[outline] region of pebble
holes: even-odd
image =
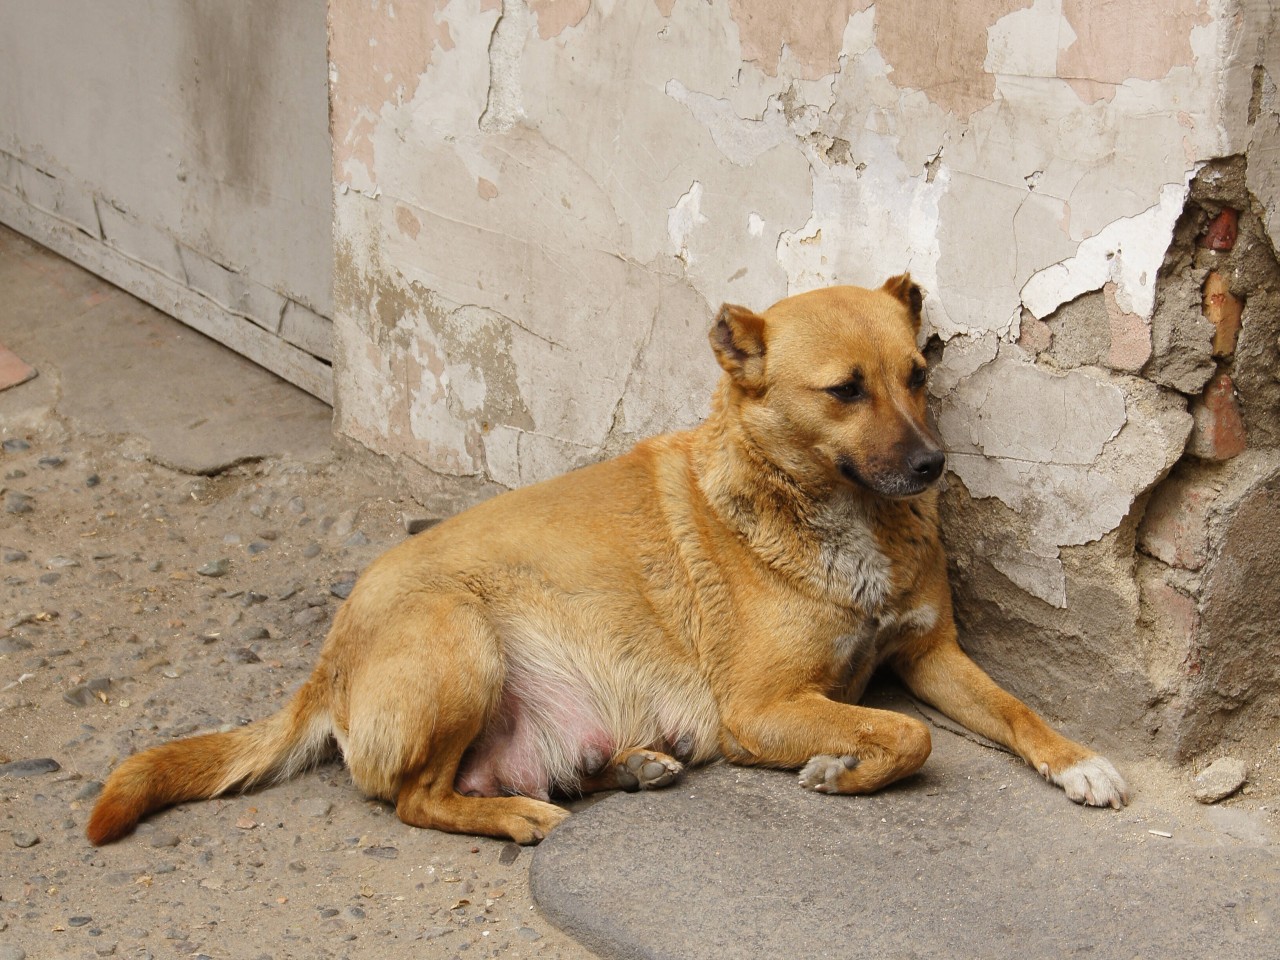
[[[298,626],[308,626],[316,624],[326,619],[327,613],[325,609],[321,607],[307,607],[293,615],[292,622]]]
[[[305,502],[301,497],[295,496],[288,501],[286,505],[287,509],[292,513],[297,514],[303,514],[306,510]]]
[[[85,487],[92,488],[98,486],[101,482],[100,476],[95,473],[88,476],[85,481]]]
[[[508,865],[514,863],[521,853],[521,847],[517,844],[513,842],[507,842],[503,846],[499,854],[498,860],[499,864]]]
[[[225,558],[221,558],[209,562],[197,569],[197,574],[207,577],[214,578],[224,577],[230,570],[230,561]]]
[[[270,632],[265,628],[260,626],[247,628],[240,633],[240,642],[246,644],[270,638]]]
[[[38,844],[41,840],[36,834],[23,831],[13,831],[11,834],[11,840],[16,847],[23,848],[29,848]]]
[[[71,568],[81,566],[80,561],[64,556],[53,556],[46,563],[47,568]]]
[[[32,758],[0,764],[0,777],[9,777],[20,778],[56,772],[61,769],[60,764],[50,758]]]
[[[364,854],[368,856],[380,859],[394,859],[398,858],[399,853],[398,849],[392,846],[371,846],[364,849]]]
[[[32,503],[32,498],[19,492],[14,491],[6,495],[5,502],[5,509],[8,513],[15,514],[24,514],[32,512],[33,508]]]
[[[341,579],[330,584],[329,591],[334,596],[344,600],[348,598],[354,587],[357,576],[353,573],[343,575]]]
[[[402,514],[402,522],[407,533],[412,536],[431,528],[441,522],[440,518],[417,517],[409,514]]]
[[[541,938],[541,934],[532,928],[525,926],[519,928],[516,932],[518,936],[527,941],[535,941]]]
[[[312,542],[305,547],[303,551],[303,557],[309,559],[318,556],[321,551],[320,545],[316,542]]]
[[[1222,757],[1212,763],[1196,776],[1193,782],[1194,797],[1201,803],[1212,804],[1231,796],[1243,786],[1247,779],[1247,767],[1244,761],[1231,757]]]
[[[102,702],[98,694],[107,692],[111,685],[111,680],[107,678],[97,678],[72,688],[63,693],[63,701],[76,706],[89,706],[96,703]]]
[[[91,922],[92,918],[88,916],[76,916],[68,919],[68,925],[72,927],[77,927],[84,926]]]
[[[24,561],[28,559],[28,555],[24,551],[18,550],[6,550],[3,554],[3,560],[7,563],[15,563]]]
[[[180,843],[180,839],[178,835],[174,833],[164,832],[158,832],[151,837],[150,844],[151,848],[166,848],[175,847]]]
[[[369,539],[362,530],[357,530],[344,540],[343,546],[350,548],[364,546],[370,543]]]
[[[20,438],[11,438],[5,440],[0,444],[5,452],[10,453],[26,451],[30,449],[30,444],[26,441]]]
[[[55,469],[64,465],[66,461],[62,458],[57,456],[45,456],[38,459],[38,466],[47,469]]]
[[[6,945],[0,945],[0,960],[25,960],[26,956],[25,952],[21,949],[17,947]]]
[[[262,541],[254,541],[248,544],[247,549],[252,556],[263,552],[270,548],[270,544]]]
[[[228,657],[232,662],[240,664],[252,664],[261,662],[261,658],[253,651],[247,647],[234,650]]]
[[[37,579],[41,584],[48,585],[56,584],[61,578],[61,574],[57,572],[50,572],[42,575]]]
[[[304,815],[310,817],[319,818],[327,816],[332,808],[332,804],[328,801],[322,798],[309,798],[300,803],[298,809]]]

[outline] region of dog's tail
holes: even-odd
[[[110,775],[95,806],[85,832],[93,845],[107,844],[129,834],[146,814],[183,801],[210,798],[237,787],[244,788],[272,779],[284,779],[304,769],[331,751],[333,726],[326,688],[314,674],[283,709],[271,717],[232,731],[202,735],[159,746],[131,756]]]

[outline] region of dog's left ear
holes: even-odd
[[[909,273],[904,273],[888,279],[883,285],[882,289],[891,294],[908,308],[911,315],[914,329],[918,333],[921,323],[923,294],[919,286],[913,282]]]
[[[749,392],[760,390],[764,387],[765,319],[745,307],[724,303],[709,334],[710,343],[719,363],[738,385]]]

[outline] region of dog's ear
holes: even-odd
[[[725,303],[718,313],[709,335],[710,343],[720,365],[740,386],[749,391],[759,390],[764,386],[765,319],[744,307]]]
[[[891,294],[908,308],[912,318],[914,328],[918,333],[921,323],[923,294],[919,286],[913,282],[909,273],[904,273],[888,279],[883,285],[882,289]]]

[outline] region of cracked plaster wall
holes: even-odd
[[[1248,186],[1268,243],[1280,233],[1280,140],[1275,3],[1270,0],[985,0],[957,5],[943,21],[928,0],[613,0],[330,1],[339,429],[366,444],[426,467],[440,491],[481,492],[533,482],[621,450],[640,436],[697,422],[718,372],[704,341],[709,318],[723,300],[762,308],[784,295],[831,283],[875,284],[907,268],[927,290],[926,326],[938,423],[950,453],[949,529],[961,612],[977,652],[999,662],[1017,646],[1026,665],[994,670],[1032,699],[1115,726],[1140,722],[1163,666],[1120,650],[1144,645],[1134,531],[1151,490],[1183,456],[1193,425],[1187,402],[1206,382],[1180,385],[1149,371],[1166,368],[1160,280],[1196,175],[1213,157],[1248,154]],[[1099,692],[1098,660],[1113,690]],[[1037,674],[1062,674],[1058,692]]]

